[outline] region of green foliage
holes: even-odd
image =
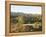
[[[42,27],[41,26],[42,26],[42,17],[40,15],[36,16],[36,15],[32,15],[32,16],[30,14],[26,14],[24,15],[24,14],[20,14],[20,13],[17,14],[16,15],[15,14],[11,16],[11,23],[14,23],[12,25],[15,25],[16,26],[17,24],[18,30],[17,30],[18,32],[23,32],[23,31],[26,31],[29,32],[29,31],[34,31],[36,29],[33,26],[29,26],[29,25],[28,26],[27,25],[23,27],[23,24],[33,24],[37,26],[39,24],[39,28],[38,29],[40,31],[40,29],[42,30]],[[41,28],[39,29],[39,28]]]

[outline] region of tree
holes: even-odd
[[[24,24],[23,16],[19,16],[17,17],[18,21],[19,30],[20,32],[23,31],[23,22]]]

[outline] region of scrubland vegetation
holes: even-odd
[[[21,12],[16,12],[18,13],[11,13],[11,19],[10,17],[11,27],[11,32],[33,32],[38,31],[42,31],[42,16],[37,14],[25,14]]]

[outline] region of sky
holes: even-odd
[[[23,6],[15,5],[11,5],[11,12],[20,12],[28,14],[40,14],[41,16],[41,7],[39,6]]]

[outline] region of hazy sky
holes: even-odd
[[[11,5],[11,12],[20,12],[30,14],[41,14],[41,7],[40,6],[36,7],[38,6],[23,6],[15,5]]]

